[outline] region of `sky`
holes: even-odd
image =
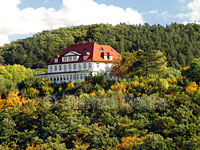
[[[168,24],[169,25],[174,22],[179,23],[187,24],[188,23],[200,23],[200,0],[0,0],[0,46],[1,46],[14,40],[21,39],[32,36],[33,34],[47,30],[58,29],[56,28],[64,27],[102,23],[116,25],[120,23],[124,23],[132,25],[136,25],[140,24],[149,23],[150,25],[159,24],[164,26]]]

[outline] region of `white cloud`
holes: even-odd
[[[5,45],[3,44],[8,44],[9,42],[8,36],[6,35],[0,34],[0,46]]]
[[[168,18],[173,18],[171,17],[173,16],[166,11],[165,11],[161,13],[161,17],[165,20],[170,19]]]
[[[143,19],[141,14],[137,12],[137,11],[130,8],[122,9],[122,8],[110,5],[100,4],[97,3],[92,0],[63,0],[63,8],[58,12],[64,15],[63,20],[71,24],[77,25],[84,24],[84,25],[96,23],[110,23],[114,25],[118,24],[121,22],[123,22],[131,24],[136,24],[143,23]]]
[[[185,19],[190,21],[184,21],[187,22],[199,22],[200,20],[200,0],[193,0],[187,4],[186,7],[188,11],[186,12],[177,14],[177,17],[180,19]]]
[[[151,10],[147,12],[150,14],[157,14],[158,12],[158,10]]]
[[[54,29],[59,27],[63,27],[67,25],[81,25],[81,24],[85,25],[97,23],[107,23],[115,25],[121,22],[131,24],[144,24],[143,17],[138,11],[128,8],[125,9],[111,5],[99,4],[91,0],[63,0],[62,6],[58,11],[53,8],[48,8],[43,7],[35,9],[30,7],[29,8],[21,9],[17,6],[20,4],[21,0],[2,0],[0,3],[0,35],[5,35],[1,36],[1,41],[7,41],[7,36],[9,35],[28,34],[33,33],[40,32],[44,30]],[[5,40],[2,40],[4,36]]]
[[[185,0],[178,0],[179,3],[185,3],[187,1]]]
[[[190,16],[190,20],[192,21],[196,21],[200,20],[200,0],[193,0],[192,2],[188,3],[188,5],[187,6],[190,11],[191,9]]]

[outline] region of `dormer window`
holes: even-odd
[[[73,61],[78,61],[78,57],[80,56],[73,56]]]
[[[104,60],[107,60],[107,55],[105,55],[104,58]]]
[[[113,56],[110,55],[109,58],[109,60],[113,60]]]
[[[72,57],[68,57],[68,61],[72,61]]]
[[[62,62],[76,61],[78,61],[79,57],[80,56],[64,56],[66,57],[62,57]]]
[[[87,56],[83,56],[83,60],[87,60]]]
[[[56,63],[58,63],[58,58],[55,58],[54,61]]]

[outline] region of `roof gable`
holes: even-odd
[[[69,56],[80,55],[82,54],[75,51],[69,51],[71,52],[67,52],[64,56]]]

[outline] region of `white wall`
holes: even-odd
[[[98,72],[102,72],[106,71],[110,69],[112,65],[112,63],[92,62],[87,62],[83,63],[73,63],[63,64],[53,65],[48,65],[48,73],[53,73],[66,72],[81,71],[86,71],[86,70]],[[52,72],[50,72],[50,66],[52,67]],[[89,63],[91,63],[91,68],[89,68]],[[74,64],[76,65],[76,69],[74,69]],[[84,64],[86,64],[86,68],[84,68]],[[71,66],[71,71],[69,68],[70,64]],[[79,69],[79,65],[81,65],[81,69]],[[64,66],[66,66],[66,70],[64,70]],[[55,65],[57,68],[57,70],[55,70]],[[60,67],[61,65],[61,69]]]
[[[58,74],[48,74],[42,77],[43,78],[47,78],[52,79],[52,82],[58,82],[56,83],[64,82],[68,82],[72,81],[73,82],[77,82],[77,77],[74,81],[73,75],[75,74],[78,74],[78,78],[80,81],[84,81],[85,80],[84,78],[82,79],[80,78],[80,74],[83,74],[89,76],[91,71],[93,76],[94,75],[98,73],[102,73],[106,75],[108,75],[111,69],[112,65],[112,63],[94,62],[86,62],[84,63],[74,63],[62,64],[52,65],[48,65],[48,73],[60,73]],[[66,76],[67,75],[72,75],[72,79],[70,80],[63,80],[64,76]],[[50,72],[50,66],[52,66],[52,72]],[[76,69],[74,69],[74,64],[76,64]],[[66,65],[66,70],[64,70],[64,65]],[[69,70],[69,65],[71,65],[71,70]],[[91,64],[91,68],[89,68],[89,63]],[[79,64],[81,65],[81,69],[79,69]],[[86,68],[84,68],[84,64],[86,64]],[[57,70],[55,70],[55,66],[57,66]],[[66,73],[68,72],[74,72],[76,73]],[[56,81],[54,81],[54,78],[56,78]],[[82,72],[77,72],[78,71],[84,71]],[[90,71],[89,72],[83,72],[85,71]],[[62,82],[61,80],[62,77]],[[60,67],[61,65],[61,69]],[[60,74],[61,73],[63,74]]]

